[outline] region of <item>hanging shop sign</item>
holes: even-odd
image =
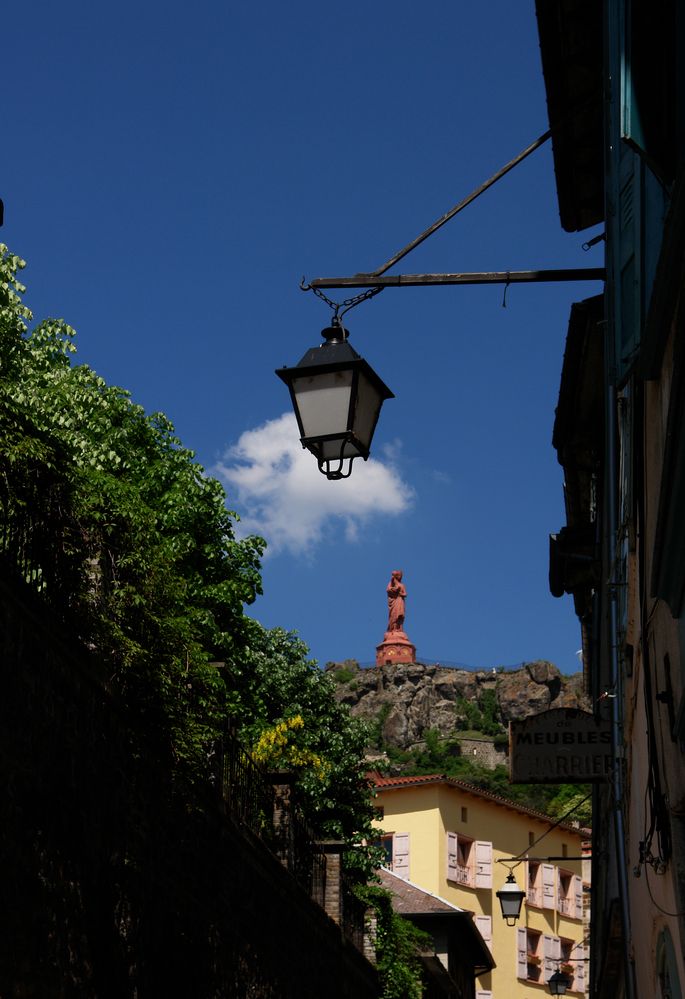
[[[512,783],[584,783],[603,780],[611,773],[613,762],[610,722],[598,719],[590,713],[575,709],[557,708],[532,716],[523,720],[510,722],[510,779]]]

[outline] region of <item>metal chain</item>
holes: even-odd
[[[383,286],[370,288],[353,297],[347,299],[340,303],[336,303],[329,298],[319,289],[310,285],[305,285],[304,277],[300,286],[302,290],[309,290],[313,291],[315,295],[325,302],[334,311],[334,320],[341,320],[344,315],[354,307],[362,302],[372,298],[383,290]]]

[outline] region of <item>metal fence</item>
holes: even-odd
[[[20,475],[0,458],[0,564],[9,579],[21,579],[64,620],[78,587],[79,578],[89,567],[87,546],[82,538],[75,544],[77,533],[65,513],[68,487],[65,481],[57,480],[42,468],[24,469]],[[320,906],[324,908],[326,888],[326,854],[291,797],[275,825],[274,781],[253,759],[231,729],[220,743],[221,796],[225,808],[232,818],[262,840],[282,861],[296,880]],[[343,930],[359,949],[363,950],[363,906],[349,893],[343,892]]]
[[[290,871],[295,879],[319,905],[324,906],[326,882],[326,858],[324,850],[307,824],[290,796],[285,803],[276,801],[274,777],[257,764],[237,738],[233,729],[229,729],[222,742],[222,786],[224,803],[233,819],[246,826],[270,848]]]

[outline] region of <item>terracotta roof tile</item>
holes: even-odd
[[[410,785],[416,785],[446,780],[445,774],[386,777],[377,772],[373,772],[368,775],[371,782],[375,787],[391,787]]]

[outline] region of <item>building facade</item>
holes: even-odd
[[[476,999],[515,999],[548,993],[546,983],[557,968],[563,968],[571,980],[570,995],[583,995],[586,989],[588,898],[582,875],[583,830],[568,824],[555,825],[546,817],[449,777],[374,777],[378,823],[387,863],[393,872],[450,903],[474,914],[474,921],[494,957],[495,967],[477,978]],[[496,892],[503,886],[510,866],[526,897],[519,922],[512,928],[504,922]]]
[[[596,786],[594,801],[592,971],[592,996],[682,998],[685,993],[685,649],[685,308],[685,4],[680,0],[603,0],[537,0],[536,5],[562,227],[572,233],[603,225],[605,229],[587,237],[596,254],[605,246],[606,280],[604,294],[572,306],[553,440],[564,472],[566,523],[551,540],[550,584],[554,595],[571,594],[582,627],[584,671],[596,713],[611,720],[615,764],[609,780]]]
[[[475,999],[475,978],[493,969],[494,961],[491,954],[470,914],[435,895],[422,889],[387,868],[382,868],[379,873],[382,886],[391,893],[393,909],[400,916],[410,921],[432,939],[433,947],[420,952],[424,982],[423,999]]]

